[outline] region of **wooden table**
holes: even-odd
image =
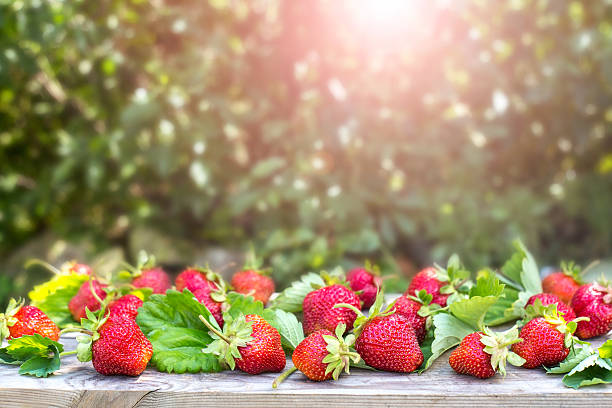
[[[560,376],[546,375],[541,369],[529,370],[510,367],[506,379],[497,375],[493,379],[483,380],[455,374],[449,366],[446,355],[437,360],[429,371],[421,375],[414,374],[404,375],[355,369],[350,376],[342,376],[339,381],[318,383],[309,381],[300,372],[292,374],[276,391],[270,387],[276,374],[252,376],[238,371],[213,374],[167,374],[148,369],[139,377],[105,377],[97,373],[90,363],[79,363],[73,355],[64,359],[62,368],[57,374],[45,379],[17,375],[17,367],[0,365],[0,407],[27,407],[31,406],[64,407],[187,407],[197,406],[224,407],[242,405],[252,407],[336,407],[347,406],[370,407],[413,406],[417,407],[444,406],[511,406],[515,407],[548,406],[580,406],[599,407],[612,406],[612,386],[591,386],[576,391],[563,386]],[[75,341],[69,338],[61,340],[70,348],[74,347]]]

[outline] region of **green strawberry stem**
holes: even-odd
[[[297,370],[295,366],[287,370],[280,375],[273,381],[272,386],[273,388],[277,388],[279,384]]]
[[[38,259],[30,259],[24,265],[26,269],[29,268],[34,265],[38,265],[43,267],[51,272],[56,275],[60,275],[62,273],[59,269],[45,261]]]
[[[76,349],[71,351],[62,352],[58,355],[61,357],[71,355],[77,354],[77,350]]]
[[[231,340],[226,336],[222,333],[216,329],[201,315],[199,315],[199,319],[204,323],[206,327],[220,338],[229,344],[231,344]]]

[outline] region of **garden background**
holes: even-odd
[[[115,267],[121,258],[132,262],[141,248],[154,252],[162,264],[174,272],[185,265],[210,261],[219,267],[253,246],[273,269],[279,288],[305,271],[358,263],[368,258],[381,263],[385,273],[409,274],[432,261],[444,262],[455,251],[469,267],[498,266],[512,252],[511,241],[520,236],[542,265],[558,265],[562,258],[583,263],[612,256],[612,5],[610,1],[520,0],[392,1],[381,6],[370,0],[339,1],[237,0],[0,0],[0,304],[46,277],[44,270],[23,268],[26,259],[35,255],[57,264],[74,257],[102,269]],[[392,284],[401,291],[404,280]]]

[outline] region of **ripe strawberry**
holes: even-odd
[[[375,300],[378,291],[382,284],[382,281],[380,277],[380,271],[378,267],[366,262],[365,268],[354,268],[349,271],[346,278],[351,288],[355,292],[359,292],[358,296],[362,304],[362,310],[371,307]]]
[[[605,334],[612,329],[612,285],[602,281],[603,284],[595,283],[587,284],[580,287],[575,293],[571,300],[571,306],[574,310],[577,316],[590,318],[590,321],[579,321],[576,333],[580,339],[587,339]]]
[[[338,324],[335,334],[328,330],[324,329],[316,331],[301,341],[295,349],[292,355],[293,367],[275,379],[272,386],[275,388],[292,373],[299,369],[308,379],[315,381],[323,381],[331,379],[337,380],[340,374],[343,370],[349,375],[350,361],[357,362],[361,359],[358,353],[350,351],[350,347],[353,343],[355,339],[355,335],[348,335],[344,340],[343,335],[346,328],[345,324]]]
[[[414,330],[406,318],[399,314],[393,312],[393,304],[382,313],[383,296],[380,291],[374,304],[370,309],[368,317],[364,316],[355,306],[346,304],[339,304],[334,307],[347,307],[355,311],[358,316],[355,322],[354,334],[357,338],[355,344],[356,350],[367,365],[380,370],[407,373],[415,371],[423,362],[424,358]]]
[[[175,281],[176,288],[180,291],[187,289],[191,291],[199,302],[206,306],[218,323],[220,327],[223,327],[223,310],[226,298],[226,285],[223,279],[209,268],[192,267],[185,270],[178,275]]]
[[[241,371],[251,374],[258,374],[266,372],[278,372],[282,371],[286,363],[285,355],[281,345],[281,338],[278,331],[259,315],[250,314],[245,316],[242,315],[235,319],[228,320],[224,327],[222,332],[218,330],[200,314],[200,319],[210,331],[211,335],[215,340],[206,347],[203,352],[215,354],[233,370],[237,366]]]
[[[522,367],[529,368],[533,368],[541,366],[553,366],[559,363],[565,359],[569,353],[573,338],[572,333],[575,331],[577,323],[585,318],[579,318],[567,323],[561,316],[556,309],[556,305],[553,304],[548,306],[543,316],[532,319],[521,329],[519,337],[523,339],[523,341],[512,346],[512,351],[526,360]]]
[[[167,273],[163,269],[159,267],[147,269],[141,271],[140,275],[135,278],[132,282],[132,285],[137,288],[151,288],[154,294],[165,294],[167,290],[171,287],[170,279]]]
[[[122,316],[130,318],[135,320],[137,316],[139,308],[143,305],[143,301],[138,297],[134,295],[129,294],[123,296],[109,304],[108,309],[111,316]]]
[[[543,306],[547,306],[551,304],[557,304],[557,309],[560,315],[563,316],[566,321],[570,321],[576,318],[574,311],[565,303],[560,300],[557,296],[549,293],[542,293],[531,296],[526,303],[525,309],[527,309],[530,305],[534,305],[537,300],[539,300]]]
[[[310,292],[303,300],[303,326],[305,335],[309,335],[320,329],[326,329],[334,332],[338,324],[344,323],[349,330],[353,328],[353,324],[357,316],[353,310],[346,308],[334,308],[334,305],[341,303],[346,303],[358,309],[360,308],[360,301],[356,294],[345,286],[340,284],[333,284]]]
[[[231,284],[235,291],[242,294],[253,296],[255,300],[261,301],[265,305],[268,301],[270,297],[275,290],[275,284],[271,277],[265,275],[264,271],[256,269],[245,269],[238,272],[232,277]]]
[[[99,338],[93,341],[91,348],[93,366],[98,373],[105,375],[119,375],[138,376],[144,371],[153,353],[152,343],[147,339],[133,319],[125,316],[111,316],[98,330]]]
[[[398,315],[399,314],[406,318],[415,331],[419,344],[423,342],[426,336],[428,327],[428,321],[430,324],[431,318],[428,317],[433,310],[439,309],[439,305],[431,303],[433,297],[424,290],[418,291],[418,296],[401,296],[393,302],[393,307]]]
[[[439,280],[437,268],[429,267],[422,270],[415,275],[412,280],[407,291],[403,294],[407,296],[417,294],[420,290],[424,290],[433,296],[432,302],[438,304],[442,307],[445,307],[447,303],[447,298],[451,295],[441,293],[441,289],[449,283]]]
[[[104,289],[107,285],[103,284],[96,280],[91,280],[83,283],[75,296],[69,302],[68,307],[75,321],[80,321],[80,319],[86,317],[86,308],[93,312],[99,310],[101,304],[100,300],[104,300],[107,294]]]
[[[569,304],[573,295],[582,283],[581,276],[581,268],[571,262],[569,263],[562,263],[562,271],[555,272],[545,277],[542,281],[543,292],[553,294],[559,297],[564,303]]]
[[[30,335],[39,334],[57,342],[59,338],[59,328],[46,314],[36,307],[32,306],[24,306],[23,300],[18,302],[13,299],[11,299],[5,313],[0,314],[0,344],[4,338],[17,338],[26,335]]]
[[[464,374],[483,379],[494,377],[496,370],[505,375],[506,359],[512,364],[519,366],[526,361],[516,354],[508,351],[508,346],[521,341],[518,337],[518,329],[514,327],[504,333],[495,333],[486,328],[484,332],[475,332],[464,337],[460,344],[451,354],[449,358],[449,363],[452,369],[459,374]]]

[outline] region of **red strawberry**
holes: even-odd
[[[581,286],[575,293],[571,300],[571,306],[574,310],[577,316],[590,318],[590,321],[579,321],[576,332],[577,336],[581,339],[587,339],[605,334],[612,329],[612,285],[606,284],[592,283]]]
[[[157,267],[153,268],[147,269],[141,271],[140,275],[135,278],[132,282],[132,285],[137,288],[151,288],[155,294],[165,294],[167,290],[171,287],[170,279],[167,273],[161,268]]]
[[[358,315],[355,324],[354,334],[357,338],[355,344],[356,350],[367,365],[380,370],[398,372],[414,372],[423,362],[424,358],[414,330],[405,317],[396,313],[393,314],[392,305],[385,311],[381,312],[383,297],[380,291],[374,304],[370,309],[368,317],[364,316],[357,308],[351,305],[343,304],[336,305],[335,307],[347,307],[353,309]]]
[[[439,305],[430,303],[433,297],[424,290],[418,291],[418,296],[401,296],[393,303],[393,307],[398,315],[399,314],[406,318],[415,331],[415,333],[420,345],[424,340],[427,333],[430,312],[434,310],[439,309]]]
[[[505,370],[506,360],[510,361],[513,365],[522,365],[525,361],[516,354],[508,351],[508,346],[521,341],[518,337],[518,329],[515,327],[503,333],[494,333],[485,328],[486,333],[478,332],[467,335],[461,342],[459,346],[452,352],[449,358],[449,363],[452,369],[459,374],[465,374],[484,379],[494,376],[496,371],[498,371],[505,375]]]
[[[576,323],[585,318],[576,319],[568,323],[559,315],[555,305],[549,305],[543,316],[534,318],[524,325],[520,332],[519,336],[523,341],[512,346],[512,351],[526,360],[522,367],[529,368],[533,368],[541,366],[553,366],[559,363],[565,359],[569,353],[573,338],[572,334],[576,327]]]
[[[109,312],[111,316],[121,316],[128,317],[135,320],[137,316],[139,308],[143,305],[143,301],[138,297],[134,295],[129,294],[123,296],[116,300],[111,303],[108,307]]]
[[[175,281],[176,288],[180,291],[187,289],[191,291],[199,302],[206,306],[218,323],[220,327],[223,327],[223,310],[225,299],[226,285],[222,278],[217,274],[213,272],[210,268],[205,268],[193,267],[185,270],[178,275]]]
[[[346,327],[344,324],[338,324],[335,334],[328,330],[324,329],[316,331],[301,341],[295,349],[292,355],[292,359],[294,366],[278,377],[273,383],[273,388],[275,388],[294,371],[299,370],[309,379],[315,381],[323,381],[331,379],[337,380],[340,374],[343,370],[349,375],[350,363],[351,360],[356,363],[360,360],[360,356],[356,352],[352,352],[349,347],[355,340],[355,335],[350,335],[345,339],[342,337]]]
[[[442,307],[446,306],[449,295],[441,293],[440,290],[448,284],[448,282],[444,282],[438,279],[438,272],[434,267],[429,267],[422,270],[415,275],[412,280],[407,291],[403,294],[407,296],[409,295],[414,296],[421,290],[424,290],[433,296],[432,302],[438,304]]]
[[[569,304],[573,295],[582,284],[581,275],[581,268],[577,266],[572,262],[568,263],[562,262],[562,271],[555,272],[545,277],[542,281],[543,292],[553,294],[559,297],[564,303]]]
[[[345,286],[338,284],[324,287],[311,292],[303,299],[303,320],[304,334],[309,335],[320,329],[326,329],[334,332],[338,324],[344,323],[349,330],[353,328],[353,324],[357,316],[351,309],[345,308],[334,308],[334,305],[341,303],[349,304],[358,309],[360,308],[360,301],[356,294]]]
[[[0,344],[3,338],[17,338],[26,335],[30,335],[39,334],[52,340],[59,341],[59,328],[46,314],[36,307],[32,306],[23,306],[23,301],[17,302],[12,298],[5,313],[0,315]]]
[[[265,275],[263,271],[256,269],[245,269],[234,274],[231,281],[231,285],[237,293],[253,296],[255,300],[261,301],[265,305],[268,301],[270,297],[275,290],[275,284],[271,277]]]
[[[216,339],[203,351],[218,355],[221,360],[227,363],[232,370],[237,366],[241,371],[251,374],[258,374],[266,372],[281,372],[286,365],[286,358],[281,345],[281,338],[279,332],[264,319],[260,316],[251,314],[230,320],[225,324],[222,332],[213,327],[214,326],[201,315],[200,318],[210,331],[212,337]]]
[[[151,342],[147,339],[133,319],[125,316],[111,316],[98,330],[99,338],[94,340],[91,348],[93,365],[96,371],[104,375],[119,375],[138,376],[144,371],[153,353]]]
[[[92,280],[83,283],[75,296],[69,302],[68,307],[75,321],[80,321],[81,318],[85,318],[86,314],[85,310],[86,308],[93,312],[99,310],[100,306],[100,300],[104,300],[107,294],[104,289],[107,285],[103,284],[96,280]]]
[[[557,304],[557,309],[560,315],[563,316],[566,321],[570,321],[576,318],[574,311],[565,303],[560,300],[557,296],[549,293],[542,293],[531,296],[528,300],[525,307],[527,310],[527,307],[534,304],[538,299],[543,306],[547,306],[551,304]]]
[[[357,295],[362,303],[362,309],[368,309],[374,302],[378,291],[381,286],[382,281],[379,275],[380,273],[378,267],[372,265],[367,261],[365,268],[354,268],[349,271],[346,278],[352,290],[356,292],[361,292]]]

